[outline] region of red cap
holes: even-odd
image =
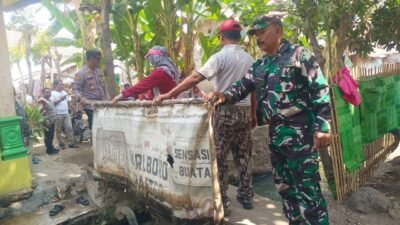
[[[219,26],[218,30],[219,32],[226,31],[241,31],[242,29],[239,22],[236,21],[232,19],[230,19],[222,22]]]

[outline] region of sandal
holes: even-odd
[[[54,205],[52,209],[49,211],[49,215],[51,216],[55,216],[56,215],[60,212],[65,208],[63,205]]]
[[[89,201],[83,196],[81,196],[76,199],[76,203],[80,204],[81,205],[89,205]]]
[[[40,164],[38,163],[42,160],[41,159],[35,156],[35,157],[32,158],[32,163],[35,164]]]

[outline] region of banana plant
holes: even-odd
[[[78,67],[83,65],[85,57],[83,57],[85,49],[91,49],[100,45],[96,43],[97,39],[96,32],[97,21],[100,19],[99,14],[95,14],[83,15],[81,11],[79,10],[81,1],[75,1],[75,10],[64,11],[58,7],[55,1],[49,0],[42,0],[42,5],[46,7],[54,19],[49,29],[51,34],[55,35],[63,28],[73,35],[73,38],[56,37],[52,39],[52,44],[57,47],[70,47],[70,46],[82,49],[82,52],[76,53],[70,57],[61,62],[61,66],[66,65],[73,64],[78,65]],[[90,30],[91,32],[87,31]]]
[[[39,108],[40,107],[27,104],[27,105],[24,106],[24,110],[26,115],[27,122],[30,130],[30,135],[29,140],[30,138],[30,143],[34,142],[35,143],[39,142],[39,137],[43,137],[44,136],[44,132],[47,128],[44,125],[45,119],[41,113]]]
[[[199,38],[199,34],[196,29],[204,20],[216,18],[216,15],[219,14],[220,9],[218,4],[214,1],[198,1],[200,0],[188,1],[184,0],[180,2],[181,8],[181,14],[180,19],[181,27],[185,27],[185,30],[180,30],[180,35],[182,38],[179,46],[183,46],[177,50],[181,52],[183,62],[182,69],[182,75],[185,76],[189,75],[194,68],[193,54],[194,52],[194,44]]]
[[[147,1],[131,1],[124,0],[120,1],[115,1],[112,9],[113,17],[113,24],[111,27],[111,34],[112,38],[116,44],[116,48],[114,49],[114,53],[117,59],[126,62],[127,67],[129,68],[134,66],[138,79],[142,79],[144,75],[145,62],[143,58],[147,50],[153,45],[155,36],[150,27],[152,22],[147,19],[144,10],[147,6]]]
[[[177,13],[179,9],[178,0],[151,0],[147,2],[147,6],[144,10],[147,17],[152,24],[155,29],[157,35],[160,34],[164,34],[164,37],[159,36],[159,44],[163,44],[167,49],[173,62],[178,65],[178,55],[176,51],[175,46],[177,38],[178,22],[178,17]]]

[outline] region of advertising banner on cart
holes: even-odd
[[[206,105],[200,104],[180,104],[156,106],[149,106],[132,104],[124,106],[97,105],[94,120],[93,135],[95,167],[100,172],[128,178],[134,191],[141,192],[146,196],[150,196],[166,206],[171,208],[175,217],[185,219],[214,217],[214,207],[212,182],[211,151],[210,146],[209,122],[210,114]]]

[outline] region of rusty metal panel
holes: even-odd
[[[212,163],[215,158],[210,156],[215,150],[211,147],[209,126],[210,112],[205,104],[168,104],[160,106],[154,106],[150,104],[121,104],[116,106],[106,103],[96,104],[96,110],[94,115],[93,136],[95,169],[100,172],[127,178],[133,190],[158,202],[171,209],[174,217],[182,219],[196,219],[213,218],[215,214],[215,208],[214,189],[217,177],[213,174]]]

